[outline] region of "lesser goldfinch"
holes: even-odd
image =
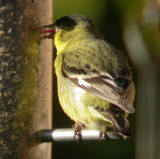
[[[46,30],[49,34],[47,37],[54,39],[54,44],[57,50],[57,56],[55,60],[54,65],[58,83],[58,94],[60,103],[64,111],[71,119],[75,121],[76,125],[82,125],[90,129],[96,129],[103,133],[104,132],[111,128],[117,133],[128,136],[130,135],[130,126],[126,116],[126,114],[134,112],[133,103],[135,96],[135,89],[134,84],[131,78],[131,73],[127,59],[123,53],[104,40],[104,39],[92,21],[92,20],[85,16],[81,15],[69,15],[71,16],[66,16],[59,19],[53,24],[45,26],[50,30]]]

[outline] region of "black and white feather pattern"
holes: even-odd
[[[75,66],[71,66],[70,64],[64,56],[63,60],[63,64],[62,68],[64,76],[69,79],[78,86],[92,93],[101,98],[110,102],[111,103],[116,105],[125,111],[129,113],[133,113],[134,109],[132,105],[132,101],[130,104],[129,99],[131,95],[131,92],[134,92],[134,85],[132,81],[128,70],[125,71],[127,71],[126,75],[125,73],[119,74],[115,74],[111,72],[100,72],[97,70],[90,67],[88,63],[84,64],[85,67],[81,67],[81,68]]]

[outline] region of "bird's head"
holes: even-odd
[[[96,35],[97,33],[96,27],[94,25],[92,21],[88,17],[81,15],[71,15],[69,16],[65,16],[59,19],[53,24],[44,26],[45,30],[43,32],[49,34],[45,37],[54,39],[54,41],[56,48],[62,47],[71,42],[71,41],[75,41],[83,39],[87,37],[88,38],[93,35]]]

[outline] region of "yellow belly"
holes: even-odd
[[[69,80],[67,79],[65,79],[65,81],[63,77],[59,77],[58,80],[58,90],[59,100],[63,110],[71,119],[78,123],[84,124],[87,128],[93,129],[97,129],[101,131],[105,131],[103,130],[107,128],[106,127],[111,125],[111,121],[110,121],[94,108],[96,107],[100,107],[107,108],[109,104],[108,102],[102,99],[101,99],[93,94],[92,94],[77,86]]]

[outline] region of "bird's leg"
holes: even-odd
[[[99,132],[99,141],[101,141],[103,134],[103,132]]]
[[[82,136],[81,132],[82,128],[86,127],[84,125],[79,123],[75,123],[73,126],[74,130],[75,128],[74,133],[74,139],[75,141],[77,135],[79,138],[79,140],[82,139]]]

